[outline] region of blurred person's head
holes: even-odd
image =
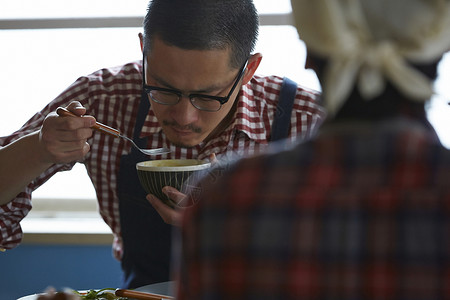
[[[261,53],[252,54],[257,40],[259,23],[258,14],[252,0],[154,0],[149,3],[147,14],[144,19],[144,33],[140,35],[141,49],[143,53],[144,68],[143,73],[144,88],[148,95],[152,109],[164,133],[173,144],[183,147],[193,147],[218,135],[231,123],[237,104],[240,88],[252,78],[262,58]]]
[[[296,24],[300,37],[306,44],[308,53],[307,66],[315,70],[322,87],[324,103],[331,117],[346,119],[352,118],[367,119],[380,119],[403,113],[425,119],[424,103],[433,95],[433,82],[437,75],[437,65],[445,52],[450,49],[450,1],[441,0],[344,0],[291,0]]]

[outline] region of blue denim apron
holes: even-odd
[[[146,199],[146,193],[140,184],[136,170],[136,163],[152,159],[132,147],[130,153],[121,157],[118,181],[119,210],[123,245],[123,255],[121,264],[124,276],[123,288],[136,288],[141,286],[170,280],[171,237],[174,230],[179,229],[165,223],[156,211]],[[285,80],[280,95],[279,107],[274,121],[276,125],[271,137],[272,141],[278,140],[287,137],[290,121],[290,113],[295,95],[297,86],[295,82]],[[144,122],[150,108],[150,104],[147,94],[143,91],[133,136],[134,142],[140,147],[146,148],[147,144],[147,138],[139,138]]]
[[[165,223],[156,211],[146,199],[146,193],[140,184],[136,170],[136,163],[151,159],[151,157],[144,155],[132,146],[130,154],[121,157],[118,182],[119,211],[123,245],[122,269],[124,274],[123,288],[134,288],[145,285],[169,280],[169,266],[171,243],[172,226]],[[143,91],[133,135],[133,139],[138,146],[145,148],[147,144],[147,138],[139,138],[144,122],[149,110],[150,105],[147,94]]]

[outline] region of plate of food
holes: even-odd
[[[22,297],[17,300],[69,300],[90,299],[94,300],[96,299],[100,300],[119,299],[128,299],[123,297],[117,296],[115,294],[115,289],[111,288],[99,289],[95,289],[84,291],[78,291],[69,289],[65,289],[62,291],[56,291],[53,287],[44,292],[23,297]]]
[[[171,300],[175,298],[171,296],[173,293],[173,282],[166,282],[157,284],[145,286],[134,290],[128,289],[105,288],[103,289],[94,289],[83,291],[78,291],[69,289],[65,289],[62,291],[56,291],[53,287],[42,293],[30,295],[17,299],[20,300],[96,300],[125,300],[129,299],[150,300]]]

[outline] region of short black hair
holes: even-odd
[[[152,0],[149,4],[147,13],[144,20],[144,51],[151,51],[152,40],[157,37],[167,44],[183,49],[192,50],[218,50],[231,49],[230,65],[234,68],[239,68],[249,56],[254,49],[257,40],[259,23],[258,14],[252,0]]]

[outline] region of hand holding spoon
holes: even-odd
[[[133,140],[121,134],[119,130],[113,128],[98,122],[97,122],[91,127],[94,129],[117,138],[123,138],[131,142],[133,146],[141,152],[146,155],[158,155],[170,153],[170,150],[166,148],[146,149],[142,149],[136,145]],[[75,114],[62,107],[58,107],[56,111],[59,116],[80,117]]]

